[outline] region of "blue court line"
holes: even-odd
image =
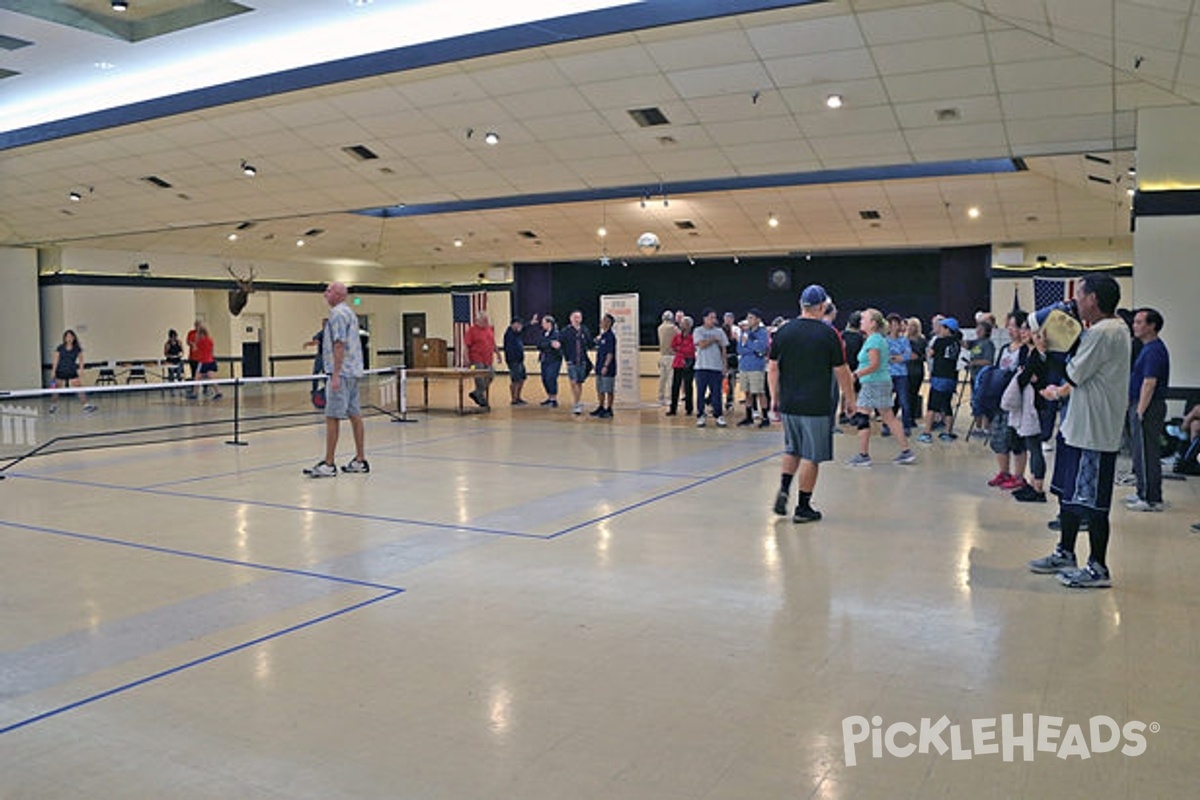
[[[626,513],[692,489],[779,456],[781,451],[776,451],[751,461],[704,478],[686,485],[651,497],[586,521],[579,523],[545,536],[547,540],[554,539],[577,530]]]
[[[1,735],[64,713],[200,665],[323,622],[393,597],[401,593],[402,589],[394,589],[381,595],[250,640],[216,652],[121,685],[105,691],[10,724],[0,729]]]
[[[391,591],[403,591],[400,587],[375,583],[304,570],[250,562],[176,549],[89,534],[85,534],[46,527],[4,520],[0,520],[1,526],[92,542],[116,545],[141,550],[260,570],[314,578],[363,587]]]
[[[59,483],[118,491],[136,492],[157,496],[199,500],[300,512],[413,526],[491,535],[541,539],[546,536],[514,531],[477,527],[468,525],[411,519],[294,505],[264,501],[131,487],[96,482],[19,473],[9,473],[9,478],[15,478]]]

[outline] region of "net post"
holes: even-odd
[[[407,373],[406,366],[402,365],[397,368],[398,414],[392,417],[392,422],[409,423],[417,422],[417,419],[408,419],[407,394]]]
[[[243,446],[247,446],[249,443],[240,439],[240,388],[242,383],[240,378],[234,376],[233,383],[233,439],[225,441],[227,445]]]

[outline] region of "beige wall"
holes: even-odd
[[[40,311],[37,286],[37,255],[35,250],[20,248],[0,248],[0,324],[0,389],[30,388],[39,386],[41,379],[41,354],[39,350],[37,333],[40,329]]]

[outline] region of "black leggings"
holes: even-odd
[[[1085,515],[1089,522],[1090,555],[1088,559],[1106,567],[1106,553],[1110,532],[1110,524],[1107,512],[1096,511],[1078,506],[1063,504],[1060,508],[1060,523],[1061,527],[1060,544],[1063,550],[1074,553],[1076,541],[1080,525]]]
[[[681,386],[683,386],[685,410],[689,415],[693,412],[693,398],[694,368],[682,367],[684,368],[673,368],[672,382],[670,400],[670,411],[675,412],[677,409]]]
[[[1046,462],[1042,448],[1042,440],[1040,434],[1023,437],[1025,442],[1025,448],[1028,453],[1029,470],[1033,478],[1039,481],[1044,480],[1046,472]]]

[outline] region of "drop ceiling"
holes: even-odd
[[[79,247],[294,263],[367,263],[390,267],[633,256],[639,233],[656,232],[666,254],[718,255],[915,247],[1058,239],[1127,239],[1137,109],[1195,103],[1200,96],[1200,29],[1192,2],[1061,0],[846,0],[805,4],[550,42],[458,59],[469,37],[423,45],[428,66],[373,72],[322,84],[306,71],[305,88],[292,89],[295,73],[233,85],[255,91],[213,91],[200,103],[169,96],[122,111],[0,133],[0,246]],[[4,34],[32,44],[0,52],[0,68],[21,73],[0,81],[0,114],[40,80],[120,81],[122,68],[143,45],[10,11],[0,4]],[[330,29],[365,9],[341,0],[245,1],[248,11],[158,37],[189,63],[218,37],[269,41],[271,20],[288,10],[310,30]],[[642,128],[630,110],[659,109],[667,123]],[[345,149],[362,145],[379,157],[363,161]],[[836,111],[824,104],[834,92],[846,100]],[[398,49],[388,63],[404,61],[413,49]]]

